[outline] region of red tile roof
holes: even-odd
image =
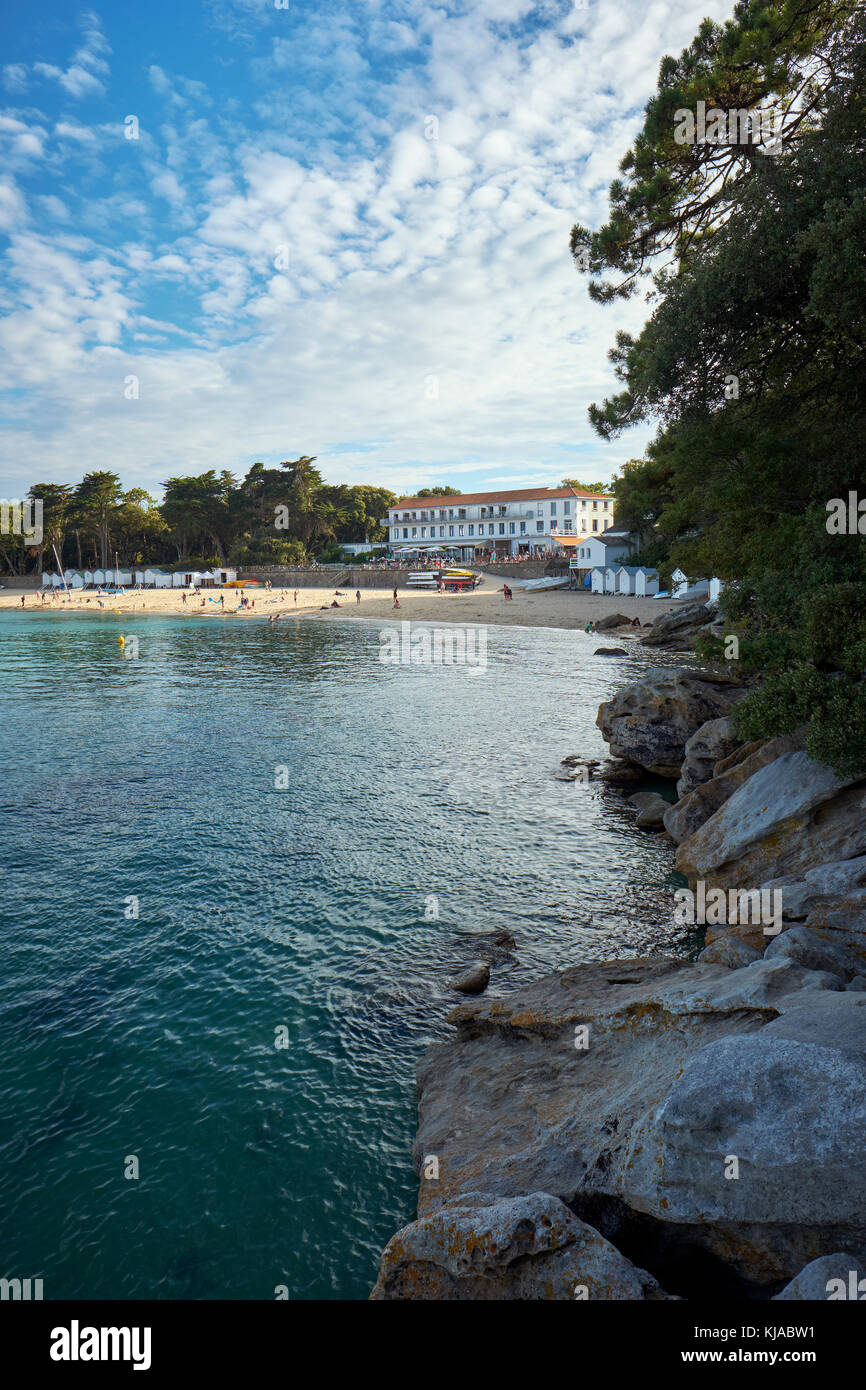
[[[580,491],[569,487],[563,488],[534,488],[471,494],[455,496],[413,497],[399,499],[389,510],[408,507],[451,507],[472,504],[503,503],[511,501],[548,500],[563,498],[589,498],[599,500],[602,495],[597,493]],[[614,501],[609,495],[606,500]]]

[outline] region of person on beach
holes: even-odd
[[[294,591],[294,604],[297,605],[298,599],[298,590]]]
[[[330,608],[339,608],[342,606],[337,602],[335,598],[331,603]]]
[[[398,606],[398,595],[397,586],[395,585],[393,589],[393,593],[394,607]]]
[[[221,609],[224,611],[225,600],[223,595],[220,596],[220,601]]]
[[[182,591],[182,601],[183,605],[187,605],[187,596],[186,591]]]
[[[356,589],[356,603],[359,604],[361,603],[361,593],[360,589]]]

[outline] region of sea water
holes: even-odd
[[[664,656],[593,657],[597,638],[579,631],[489,628],[484,667],[382,662],[379,624],[340,618],[281,622],[10,613],[0,615],[0,736],[3,748],[0,1044],[0,1277],[42,1278],[45,1298],[274,1299],[364,1299],[370,1292],[382,1246],[413,1214],[417,1186],[409,1157],[415,1128],[414,1065],[427,1043],[448,1033],[449,979],[476,958],[470,934],[506,928],[517,940],[513,959],[494,969],[491,993],[504,993],[549,970],[604,957],[688,950],[693,944],[671,920],[672,848],[638,831],[622,790],[555,780],[564,755],[605,756],[595,719],[600,700]]]

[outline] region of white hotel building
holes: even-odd
[[[566,487],[524,489],[427,498],[411,497],[398,500],[381,523],[388,527],[390,548],[394,555],[454,555],[469,561],[479,553],[492,552],[502,556],[551,551],[571,551],[582,538],[606,531],[614,520],[614,498]]]

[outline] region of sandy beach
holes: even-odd
[[[357,603],[353,591],[335,597],[340,608],[330,608],[336,592],[331,588],[298,589],[296,603],[293,590],[246,590],[254,608],[239,610],[240,590],[206,590],[198,596],[178,590],[129,591],[123,597],[97,597],[95,591],[77,591],[41,603],[32,589],[25,590],[8,587],[0,590],[0,609],[17,609],[26,613],[47,612],[63,615],[100,612],[131,618],[173,614],[197,620],[259,621],[275,614],[292,618],[356,617],[392,621],[399,615],[399,620],[565,628],[584,628],[588,622],[619,612],[646,625],[675,605],[669,600],[595,595],[582,591],[556,590],[525,592],[515,588],[513,600],[505,600],[500,577],[485,576],[483,586],[471,593],[440,595],[435,592],[398,589],[400,609],[395,609],[390,589],[361,589],[361,603]],[[225,598],[224,610],[218,600]]]

